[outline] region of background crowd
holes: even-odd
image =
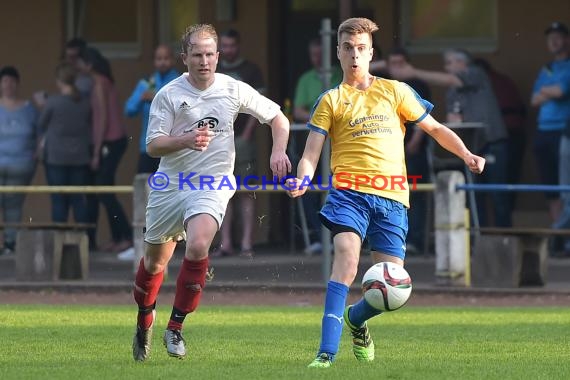
[[[17,67],[7,66],[0,69],[0,186],[30,184],[38,164],[43,164],[48,185],[114,185],[117,169],[126,151],[130,133],[125,129],[124,117],[141,117],[137,173],[151,173],[157,170],[159,160],[146,154],[145,138],[150,106],[157,91],[180,74],[175,68],[177,57],[168,45],[157,45],[154,55],[154,70],[133,84],[132,94],[126,99],[119,99],[110,63],[101,52],[81,39],[72,39],[64,46],[60,62],[53,71],[57,92],[49,94],[39,89],[30,100],[21,98],[18,91],[22,74]],[[431,100],[431,86],[445,87],[446,91],[445,107],[448,123],[481,123],[482,127],[474,130],[472,142],[474,152],[485,157],[487,162],[485,173],[477,181],[494,184],[515,184],[520,182],[523,155],[530,150],[536,162],[541,183],[549,185],[570,185],[570,40],[568,26],[555,21],[545,29],[545,45],[552,57],[537,73],[532,93],[521,93],[507,74],[498,72],[488,62],[461,49],[449,47],[442,55],[442,68],[418,68],[404,47],[395,46],[383,57],[378,48],[371,68],[375,75],[407,82],[423,99]],[[51,216],[53,222],[68,223],[71,211],[74,222],[88,224],[91,249],[119,253],[121,258],[131,259],[132,229],[129,218],[114,193],[90,194],[51,194]],[[219,256],[241,255],[248,257],[254,256],[255,196],[244,193],[234,199],[222,227],[219,247],[213,254]],[[298,78],[292,98],[291,121],[306,124],[314,103],[323,91],[322,48],[320,38],[314,37],[305,49],[312,67]],[[266,93],[265,81],[258,66],[241,55],[239,31],[227,30],[220,34],[220,59],[218,71],[247,82],[262,93]],[[511,227],[516,193],[492,192],[477,194],[477,212],[481,226]],[[421,182],[431,182],[435,170],[428,141],[420,129],[409,124],[406,133],[405,144],[408,173],[422,176]],[[257,120],[242,114],[235,122],[236,175],[257,174],[255,129]],[[429,240],[430,198],[427,193],[412,193],[409,214],[408,254],[421,253]],[[0,207],[5,225],[1,253],[8,254],[15,251],[17,224],[21,222],[25,194],[3,193],[0,197]],[[318,194],[308,194],[302,199],[311,243],[304,248],[308,255],[321,252],[318,215],[321,199]],[[570,193],[547,192],[548,212],[553,228],[570,228]],[[293,132],[290,138],[290,155],[294,168],[304,146],[307,132]],[[104,210],[110,230],[111,240],[104,244],[96,244],[100,205]],[[527,112],[525,103],[537,108],[536,131],[531,136],[524,129]],[[330,85],[334,87],[342,81],[342,75],[338,65],[333,65]],[[552,251],[570,256],[570,242],[560,242]],[[234,237],[240,235],[236,247]]]

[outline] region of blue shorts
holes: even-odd
[[[376,195],[359,192],[350,189],[340,190],[334,188],[330,190],[320,214],[322,222],[334,234],[351,231],[359,235],[363,242],[367,237],[371,250],[397,257],[403,260],[405,257],[406,237],[408,229],[408,221],[407,210],[402,203]]]

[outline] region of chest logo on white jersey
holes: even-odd
[[[219,122],[220,121],[216,118],[212,117],[206,117],[193,123],[191,127],[197,126],[197,128],[202,128],[207,127],[210,129],[214,129],[218,126]]]

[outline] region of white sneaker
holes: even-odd
[[[121,261],[131,261],[135,259],[135,252],[134,247],[131,247],[121,252],[117,255],[117,259],[118,259]]]

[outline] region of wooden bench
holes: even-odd
[[[542,286],[546,283],[548,258],[548,240],[553,237],[570,237],[570,229],[561,230],[545,228],[500,228],[486,228],[472,229],[471,231],[476,233],[474,250],[471,261],[472,268],[471,273],[473,286],[492,287]]]
[[[92,224],[72,223],[37,223],[0,223],[0,229],[11,228],[18,229],[15,254],[16,266],[16,279],[23,281],[56,281],[62,279],[87,279],[89,270],[88,256],[89,250],[89,242],[86,230],[96,226]]]

